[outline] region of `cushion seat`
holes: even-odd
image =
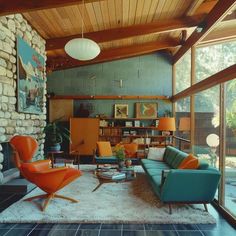
[[[170,168],[167,164],[163,163],[156,163],[154,164],[144,164],[144,166],[148,169],[153,169],[151,168],[160,169],[170,169]]]
[[[97,164],[116,164],[118,163],[118,159],[114,156],[109,156],[111,157],[95,157],[95,160]]]
[[[151,178],[151,176],[157,176],[155,175],[160,176],[161,179],[162,171],[163,170],[153,169],[148,169],[148,174]]]

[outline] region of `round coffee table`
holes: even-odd
[[[98,178],[99,182],[99,184],[94,188],[92,192],[96,191],[102,184],[107,183],[111,183],[115,182],[117,183],[122,182],[131,181],[136,178],[136,174],[134,166],[131,166],[127,168],[126,167],[120,168],[102,169],[103,168],[96,169],[94,175]]]

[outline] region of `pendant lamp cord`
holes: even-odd
[[[83,1],[82,14],[82,39],[83,37],[83,32],[84,28],[83,30],[84,26],[84,9],[85,5],[84,0]]]

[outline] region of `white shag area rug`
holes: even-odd
[[[98,185],[99,181],[93,174],[95,167],[94,165],[81,165],[80,169],[83,171],[83,175],[79,178],[58,192],[60,194],[77,199],[80,203],[74,203],[61,199],[53,199],[47,207],[45,213],[39,210],[38,206],[42,200],[31,202],[20,200],[12,205],[0,214],[0,223],[80,223],[84,222],[95,223],[157,223],[161,224],[172,223],[178,224],[181,223],[189,224],[200,223],[215,223],[215,219],[209,213],[205,212],[202,205],[173,205],[172,215],[169,214],[168,205],[162,204],[153,191],[141,166],[136,166],[137,174],[137,178],[129,182],[113,183],[105,183],[94,192],[91,191]],[[36,195],[41,194],[41,190],[37,188],[30,193],[25,198]]]

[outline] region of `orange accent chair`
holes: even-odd
[[[34,155],[37,150],[38,146],[37,141],[33,137],[27,136],[22,136],[18,135],[11,138],[10,143],[13,148],[14,152],[14,157],[17,168],[20,170],[21,175],[47,193],[45,194],[36,196],[25,199],[25,201],[31,201],[38,198],[44,198],[46,199],[42,207],[42,211],[44,211],[52,198],[59,198],[68,200],[74,203],[79,202],[76,200],[71,198],[56,194],[56,192],[80,176],[81,176],[81,172],[73,168],[63,167],[55,168],[51,168],[50,160],[42,160],[31,162]]]

